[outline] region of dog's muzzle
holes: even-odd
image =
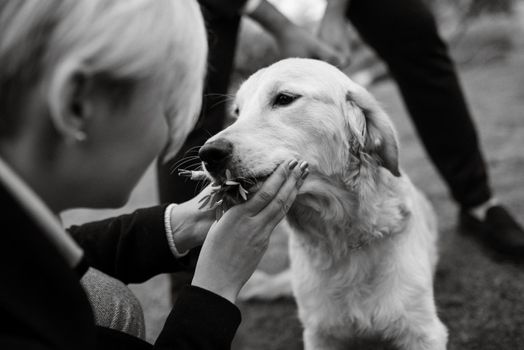
[[[207,142],[200,148],[199,155],[200,158],[204,164],[207,171],[214,175],[224,174],[228,163],[232,156],[233,152],[233,144],[225,139],[218,139],[214,141]]]

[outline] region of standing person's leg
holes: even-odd
[[[479,146],[478,137],[459,82],[457,74],[446,45],[439,36],[434,17],[429,8],[420,0],[352,0],[348,12],[348,17],[364,39],[386,63],[399,88],[407,108],[424,145],[431,159],[446,182],[454,198],[462,208],[462,225],[469,229],[474,229],[477,237],[488,243],[489,247],[503,253],[518,256],[524,256],[524,231],[507,211],[503,207],[493,204],[486,166]]]
[[[160,202],[180,203],[193,198],[197,192],[197,183],[178,176],[175,168],[178,162],[185,157],[197,156],[199,147],[211,136],[222,130],[226,115],[226,97],[233,68],[235,52],[240,21],[239,17],[229,18],[217,17],[204,12],[204,15],[208,29],[209,45],[209,65],[203,104],[203,111],[199,121],[179,152],[173,159],[165,162],[160,158],[157,163],[157,173]],[[180,162],[181,168],[198,163],[197,159],[184,163]]]
[[[429,9],[419,0],[384,1],[380,0],[352,0],[349,10],[349,18],[366,42],[370,44],[386,63],[399,88],[411,117],[430,157],[448,185],[454,198],[462,207],[469,208],[489,200],[491,196],[486,169],[478,143],[476,131],[466,104],[453,63],[450,58],[445,44],[439,36],[434,19]]]

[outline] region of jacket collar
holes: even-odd
[[[63,228],[58,219],[45,204],[41,199],[10,167],[5,161],[0,158],[0,181],[11,195],[28,214],[40,228],[47,238],[58,250],[63,256],[70,267],[75,268],[81,262],[83,254],[82,250]]]

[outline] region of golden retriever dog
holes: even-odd
[[[234,112],[238,118],[233,124],[207,141],[200,152],[205,168],[214,180],[223,178],[227,168],[228,176],[248,184],[265,178],[282,162],[291,158],[308,161],[310,172],[287,216],[292,231],[289,248],[291,266],[290,271],[293,293],[297,301],[299,316],[304,328],[303,338],[306,350],[345,349],[354,336],[377,336],[391,340],[399,349],[420,350],[446,350],[447,330],[437,315],[433,292],[433,277],[437,260],[437,234],[436,221],[430,204],[399,168],[398,142],[392,122],[372,96],[335,67],[321,61],[306,59],[286,59],[253,74],[239,89],[234,104]]]

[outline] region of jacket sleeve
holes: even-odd
[[[166,321],[163,329],[156,341],[154,349],[161,350],[171,349],[176,350],[205,350],[209,349],[218,350],[229,350],[233,339],[241,320],[240,311],[236,306],[227,300],[213,293],[201,288],[190,286],[183,289],[178,297],[172,310]]]
[[[140,209],[130,214],[77,226],[72,226],[68,230],[78,244],[84,249],[84,253],[89,265],[125,283],[141,283],[159,274],[191,269],[198,254],[196,250],[180,259],[175,259],[168,245],[164,224],[164,213],[166,205]]]
[[[52,348],[47,346],[43,344],[39,340],[35,339],[28,339],[27,337],[17,336],[4,335],[0,335],[0,349],[5,350],[53,350]]]
[[[230,18],[234,17],[239,16],[241,12],[247,1],[248,0],[199,0],[199,2],[206,10],[212,14],[217,17],[221,17]]]

